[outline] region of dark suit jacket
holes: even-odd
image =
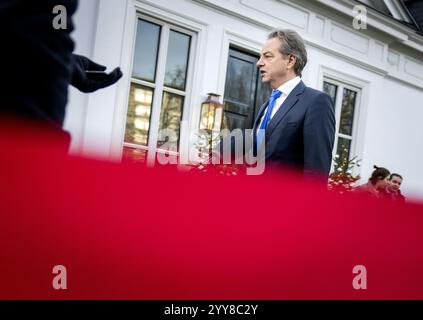
[[[0,53],[1,74],[3,85],[0,91],[0,115],[12,115],[40,121],[44,124],[61,127],[65,116],[65,109],[68,96],[67,92],[71,74],[72,62],[72,52],[75,47],[70,35],[73,29],[72,16],[76,9],[78,0],[49,0],[37,1],[15,0],[0,0],[0,37],[3,43]],[[53,8],[57,5],[62,5],[66,7],[68,29],[58,30],[53,28],[53,20],[58,15],[53,13]]]
[[[327,176],[330,171],[335,132],[335,125],[334,108],[330,98],[327,94],[308,87],[301,81],[292,91],[270,121],[266,129],[265,136],[265,153],[266,165],[269,163],[275,163],[298,168],[303,171],[306,177],[323,175]],[[253,129],[254,135],[266,108],[268,101],[260,107]]]

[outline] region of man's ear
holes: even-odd
[[[290,68],[294,68],[294,67],[296,63],[297,58],[293,55],[289,55],[288,67]]]

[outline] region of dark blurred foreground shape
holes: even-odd
[[[2,0],[0,4],[0,38],[3,44],[0,53],[0,59],[2,74],[2,87],[0,91],[0,109],[3,114],[38,120],[44,124],[60,129],[64,121],[68,87],[70,81],[72,68],[72,54],[74,47],[70,34],[73,30],[72,16],[77,6],[77,0],[64,0],[58,1],[52,0],[36,1],[14,0]],[[67,29],[56,30],[53,26],[53,19],[57,14],[53,14],[53,8],[57,5],[63,5],[67,11]]]
[[[19,119],[26,121],[37,122],[52,133],[62,138],[64,143],[69,145],[70,137],[68,133],[62,130],[68,98],[68,88],[70,84],[86,94],[112,85],[122,77],[122,72],[118,67],[109,73],[105,72],[106,67],[98,64],[83,56],[73,54],[74,43],[70,36],[74,28],[71,18],[77,9],[78,0],[48,0],[42,1],[2,0],[0,4],[0,38],[3,44],[0,54],[2,85],[0,92],[0,116],[4,119]],[[57,30],[53,23],[60,13],[66,13],[66,28]],[[59,5],[67,11],[52,10]],[[86,71],[98,71],[94,74]]]

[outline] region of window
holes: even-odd
[[[323,84],[323,89],[331,98],[335,108],[336,126],[336,132],[334,148],[334,153],[340,155],[342,154],[342,149],[346,148],[348,159],[356,155],[354,150],[355,146],[355,120],[357,111],[358,97],[361,90],[345,83],[342,83],[333,79],[325,78]]]
[[[189,85],[190,60],[194,33],[175,26],[153,19],[143,17],[138,19],[130,90],[124,142],[124,154],[127,156],[131,154],[131,149],[138,149],[132,153],[139,155],[140,150],[152,150],[160,152],[178,152],[180,140],[180,126]],[[161,135],[160,132],[167,132]]]

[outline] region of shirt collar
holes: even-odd
[[[301,82],[301,78],[298,76],[296,76],[296,77],[286,82],[279,87],[276,89],[280,91],[285,95],[288,96],[297,85]]]

